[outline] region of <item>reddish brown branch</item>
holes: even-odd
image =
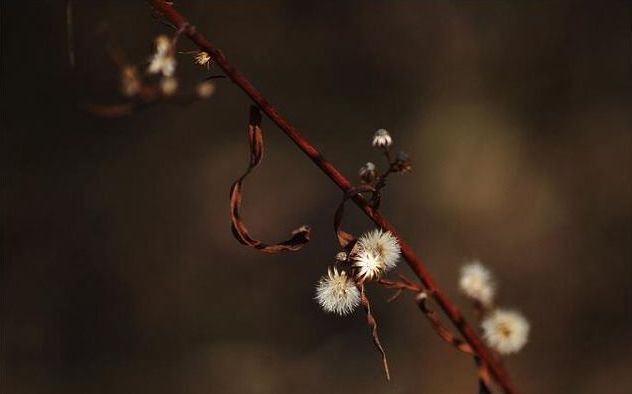
[[[316,148],[303,137],[226,58],[220,51],[216,48],[200,33],[196,29],[189,25],[186,19],[171,6],[162,0],[149,0],[155,9],[179,30],[183,26],[187,26],[185,33],[199,49],[208,53],[214,61],[224,72],[262,111],[271,120],[343,191],[347,192],[352,188],[352,184],[335,168],[333,164],[325,159]],[[462,314],[437,285],[432,277],[415,254],[409,244],[400,237],[398,231],[378,212],[374,210],[362,196],[358,195],[352,198],[356,204],[377,226],[394,234],[399,241],[403,257],[446,315],[460,332],[476,353],[489,368],[493,376],[506,393],[512,394],[517,392],[505,370],[481,341],[474,330],[465,320]]]

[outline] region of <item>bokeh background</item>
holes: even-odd
[[[313,241],[300,253],[266,256],[237,244],[229,231],[228,188],[247,165],[247,98],[227,80],[216,81],[217,92],[210,100],[185,106],[161,104],[121,119],[100,119],[79,109],[86,103],[118,103],[118,70],[107,55],[106,44],[118,47],[136,64],[145,62],[156,34],[168,32],[143,1],[75,1],[76,68],[71,72],[66,57],[63,1],[2,1],[2,304],[2,393],[50,393],[474,393],[476,382],[471,360],[451,350],[436,337],[408,297],[387,305],[388,291],[370,289],[383,343],[390,359],[393,381],[387,385],[361,313],[343,319],[322,313],[313,299],[313,286],[337,252],[331,221],[340,193],[268,120],[264,123],[266,158],[246,184],[244,214],[252,234],[266,241],[283,240],[291,229],[306,222],[313,227]],[[414,163],[414,173],[391,180],[382,209],[412,245],[443,288],[471,318],[469,304],[459,296],[456,286],[460,264],[478,257],[494,271],[500,283],[500,304],[522,310],[533,323],[529,346],[505,362],[523,393],[627,393],[632,385],[632,16],[630,2],[407,2],[177,1],[177,5],[323,153],[351,177],[364,162],[382,159],[369,145],[374,130],[389,128],[398,148],[408,151]],[[209,73],[180,54],[180,83],[190,89]],[[359,233],[372,227],[355,209],[349,209],[348,226]],[[185,39],[179,50],[194,49]],[[411,274],[403,263],[397,272]]]

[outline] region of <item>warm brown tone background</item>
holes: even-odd
[[[244,248],[232,239],[229,229],[228,187],[247,165],[246,125],[248,100],[227,81],[219,81],[213,99],[186,107],[162,105],[120,120],[103,120],[79,111],[78,103],[117,101],[117,71],[104,52],[104,33],[139,63],[148,57],[154,35],[168,30],[153,19],[144,1],[75,1],[77,72],[71,73],[66,63],[63,1],[2,1],[2,254],[2,393],[475,393],[475,371],[469,359],[451,350],[435,336],[408,298],[386,306],[387,291],[369,290],[392,367],[393,383],[386,384],[360,312],[344,319],[323,314],[312,300],[313,286],[337,251],[330,220],[341,193],[268,122],[264,123],[267,153],[262,166],[246,184],[245,217],[254,235],[270,241],[284,238],[289,230],[302,223],[312,224],[314,240],[303,252],[269,257]],[[318,2],[176,1],[178,7],[346,174],[353,175],[364,161],[381,159],[368,145],[374,129],[389,128],[398,146],[410,152],[416,171],[390,182],[383,210],[411,243],[438,281],[465,311],[469,307],[456,291],[458,268],[465,259],[478,256],[496,272],[501,284],[501,304],[521,309],[533,322],[531,341],[522,353],[505,361],[523,393],[626,393],[632,386],[632,104],[632,43],[630,2]],[[181,55],[181,76],[191,84],[206,75]],[[353,210],[347,221],[357,232],[371,228],[368,221]],[[185,40],[181,50],[193,49]]]

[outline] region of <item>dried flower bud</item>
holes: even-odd
[[[206,81],[207,82],[202,82],[198,84],[196,89],[196,93],[198,97],[204,99],[208,98],[214,94],[215,90],[215,86],[213,83]]]
[[[176,78],[172,77],[163,77],[160,82],[160,87],[161,91],[165,96],[169,96],[173,95],[176,91],[178,87],[178,81]]]
[[[404,152],[400,151],[397,155],[395,161],[393,165],[394,166],[394,170],[398,172],[407,173],[412,171],[412,163],[408,155]]]
[[[377,176],[377,170],[375,165],[371,162],[368,162],[360,168],[359,173],[360,178],[363,183],[370,184],[376,180]]]
[[[121,90],[124,95],[129,97],[134,96],[140,91],[141,86],[141,82],[138,74],[138,70],[133,66],[125,66],[121,71]]]
[[[375,132],[372,142],[373,147],[378,148],[386,148],[390,147],[392,143],[392,139],[389,133],[386,129],[380,129]]]
[[[346,252],[342,251],[336,254],[336,261],[341,262],[346,262],[348,258],[348,256]]]
[[[197,52],[195,52],[194,57],[194,59],[195,63],[201,66],[205,66],[209,68],[211,64],[211,58],[210,56],[207,52],[201,51]]]

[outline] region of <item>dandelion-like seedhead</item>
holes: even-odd
[[[361,252],[367,252],[375,256],[382,261],[385,271],[392,269],[397,265],[401,252],[398,240],[390,231],[384,231],[380,229],[376,229],[363,234],[358,240],[358,247]]]
[[[483,337],[489,346],[502,354],[510,354],[520,351],[528,341],[528,336],[530,328],[530,324],[524,316],[517,312],[513,311],[497,309],[484,319],[481,325],[483,332]]]
[[[392,139],[389,133],[386,129],[380,129],[375,132],[372,142],[373,147],[378,148],[386,148],[390,147],[392,143]]]
[[[208,53],[203,51],[199,51],[194,54],[194,62],[199,65],[202,66],[210,67],[211,62],[211,58],[209,54]]]
[[[362,281],[376,279],[380,277],[385,270],[386,267],[383,259],[369,251],[362,251],[354,257],[353,266],[357,270],[356,275],[357,278]]]
[[[338,314],[342,316],[349,314],[360,304],[360,293],[354,280],[348,276],[345,271],[339,271],[334,267],[328,270],[327,276],[323,276],[318,283],[316,287],[316,294],[315,298],[323,309],[324,311]]]
[[[459,282],[459,287],[463,294],[487,307],[492,305],[494,299],[496,287],[492,275],[488,269],[478,261],[475,261],[462,266]]]

